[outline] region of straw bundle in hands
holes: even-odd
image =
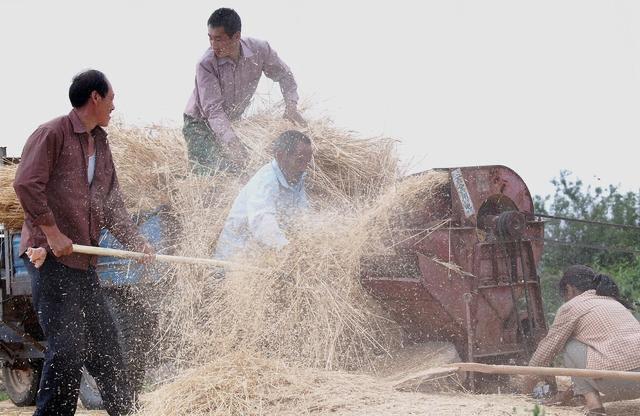
[[[6,165],[0,167],[0,222],[10,229],[21,229],[24,219],[24,214],[13,187],[17,165]]]
[[[395,150],[396,141],[386,137],[370,138],[360,138],[355,133],[336,128],[328,118],[308,121],[308,127],[299,127],[282,118],[281,107],[273,106],[235,123],[234,130],[239,138],[250,150],[251,166],[256,167],[264,163],[271,158],[271,145],[280,133],[290,129],[300,130],[311,138],[314,151],[313,161],[309,171],[308,191],[313,197],[346,203],[351,203],[355,199],[371,198],[399,177],[399,169],[397,156]]]
[[[179,130],[166,127],[155,126],[143,128],[131,127],[125,127],[122,123],[116,122],[109,127],[109,141],[112,154],[125,204],[130,213],[136,213],[156,209],[159,205],[169,204],[169,196],[167,192],[168,180],[186,174],[188,168],[186,144]]]

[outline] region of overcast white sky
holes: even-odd
[[[403,160],[414,159],[414,169],[503,163],[522,175],[534,195],[551,192],[550,180],[565,168],[592,184],[620,184],[629,191],[640,188],[637,172],[640,102],[640,1],[481,1],[477,0],[439,1],[237,1],[219,2],[187,0],[168,2],[144,0],[70,1],[0,0],[0,145],[8,147],[9,155],[18,155],[28,135],[42,122],[69,111],[67,92],[72,75],[90,66],[106,72],[116,91],[116,110],[129,123],[163,122],[178,125],[193,84],[195,64],[208,45],[205,21],[215,8],[225,6],[236,8],[243,20],[243,35],[266,39],[294,71],[302,98],[311,98],[319,110],[333,118],[338,125],[369,135],[384,134],[401,140]],[[279,100],[278,86],[264,80],[259,91]]]

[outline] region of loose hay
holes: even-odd
[[[251,252],[239,261],[256,263],[268,271],[258,274],[234,273],[223,280],[214,279],[210,270],[181,266],[176,268],[172,282],[162,282],[162,290],[181,295],[162,298],[162,326],[165,330],[159,352],[184,367],[206,365],[212,357],[240,351],[282,361],[288,365],[329,369],[375,371],[374,362],[398,350],[403,340],[399,327],[389,320],[379,304],[364,291],[360,283],[360,260],[363,255],[386,250],[381,236],[389,233],[387,222],[381,220],[398,205],[405,193],[394,188],[367,205],[349,209],[326,209],[312,213],[293,235],[289,246],[276,256],[272,253]],[[225,203],[207,208],[212,201],[231,201],[237,192],[223,176],[213,176],[208,184],[216,198],[211,199],[197,187],[179,187],[175,195],[174,206],[186,203],[190,205],[180,210],[181,229],[194,235],[185,234],[178,249],[180,254],[211,253],[218,233],[227,214]],[[446,183],[447,178],[439,173],[413,179],[410,186],[418,186],[417,181],[440,190],[436,185]]]
[[[325,199],[350,205],[355,200],[368,199],[377,195],[389,185],[396,181],[400,174],[396,152],[396,140],[384,137],[363,138],[350,131],[346,131],[336,128],[330,119],[309,120],[306,128],[297,127],[282,118],[282,109],[278,106],[272,106],[256,114],[234,123],[234,130],[239,138],[250,150],[250,166],[254,169],[272,158],[271,146],[275,138],[281,133],[290,129],[297,129],[303,131],[311,138],[314,151],[313,161],[309,171],[308,191],[316,200]]]
[[[430,171],[405,178],[387,187],[386,192],[375,204],[371,214],[372,226],[378,228],[387,246],[395,248],[404,244],[411,240],[418,242],[424,240],[434,231],[448,223],[450,214],[447,207],[437,206],[442,201],[447,201],[450,179],[447,171]]]
[[[168,180],[185,175],[188,169],[186,144],[179,130],[160,126],[154,126],[145,128],[125,127],[121,122],[114,122],[108,129],[110,146],[125,204],[131,214],[152,210],[169,203],[169,196],[167,192]]]
[[[309,173],[310,197],[315,210],[290,233],[290,244],[278,254],[253,248],[235,260],[255,264],[267,270],[263,273],[233,272],[220,281],[213,270],[186,266],[175,267],[172,279],[159,283],[163,293],[174,293],[159,300],[162,331],[156,352],[173,364],[174,372],[191,369],[163,387],[146,403],[142,414],[269,414],[285,412],[296,414],[332,409],[301,397],[318,390],[318,386],[280,378],[285,368],[304,379],[331,369],[331,377],[361,377],[341,372],[345,370],[374,372],[380,359],[401,350],[403,337],[399,326],[390,320],[377,302],[366,293],[360,283],[360,260],[363,255],[393,250],[389,240],[399,210],[416,214],[429,199],[446,190],[449,179],[446,173],[436,172],[409,178],[397,185],[398,163],[390,139],[356,139],[352,133],[339,132],[326,121],[311,121],[307,132],[312,138],[315,150],[313,166]],[[206,179],[189,174],[170,184],[171,203],[181,231],[176,243],[176,255],[210,256],[231,205],[242,184],[241,180],[215,172]],[[269,151],[272,141],[280,132],[293,127],[272,109],[244,120],[233,127],[249,149],[250,159],[244,174],[248,177],[271,158]],[[278,369],[234,362],[225,368],[221,363],[239,354],[251,362],[256,357],[278,365]],[[259,382],[244,366],[260,370]],[[438,218],[433,227],[445,224],[448,218]],[[409,238],[415,231],[407,227],[403,235]],[[266,389],[270,386],[264,397],[254,392]],[[344,400],[344,392],[332,398]],[[183,393],[188,400],[177,400]]]
[[[174,325],[175,340],[166,343],[176,347],[163,351],[170,356],[196,363],[206,362],[212,354],[223,354],[241,347],[243,351],[256,351],[264,356],[281,359],[297,365],[333,369],[351,369],[367,367],[374,356],[382,354],[402,339],[399,329],[384,316],[377,303],[364,292],[359,282],[360,255],[370,247],[370,234],[358,226],[358,217],[325,216],[321,221],[317,216],[293,237],[287,249],[276,256],[269,252],[241,259],[257,263],[267,272],[258,274],[235,273],[220,281],[211,280],[210,271],[181,267],[177,269],[172,293],[185,293],[185,297],[167,297],[164,310],[168,311],[166,325]],[[194,249],[202,250],[202,240],[194,240]]]
[[[142,128],[126,127],[121,122],[114,122],[109,129],[109,142],[121,189],[126,207],[132,215],[156,209],[169,202],[170,197],[167,193],[168,181],[185,175],[188,170],[186,144],[179,130],[160,126]],[[12,185],[18,165],[9,165],[0,168],[0,223],[9,224],[11,228],[21,228],[24,217],[23,211]]]
[[[310,120],[308,128],[301,129],[313,139],[314,157],[309,173],[307,189],[317,203],[324,201],[338,201],[342,204],[349,204],[357,200],[365,200],[375,195],[397,179],[400,173],[395,148],[395,140],[383,137],[373,138],[360,138],[355,133],[335,128],[329,118],[318,120]],[[188,170],[186,145],[180,129],[161,126],[141,127],[127,126],[116,120],[108,129],[110,145],[126,207],[133,214],[155,209],[170,202],[171,196],[168,191],[176,187],[175,179],[182,180],[182,185],[187,186],[186,176]],[[271,159],[271,146],[276,137],[285,130],[298,128],[281,117],[281,107],[276,105],[235,123],[234,128],[240,140],[248,146],[249,152],[245,177],[249,177],[262,165]],[[0,204],[0,218],[14,219],[18,214],[14,207],[19,205],[16,197],[8,193]],[[1,179],[11,182],[13,177],[9,176]]]
[[[138,416],[159,416],[183,414],[194,415],[252,415],[265,414],[294,415],[354,412],[381,405],[398,394],[394,389],[393,382],[365,374],[359,374],[310,368],[293,367],[277,360],[261,358],[240,352],[214,358],[201,367],[187,371],[144,398]]]
[[[315,415],[319,414],[404,416],[414,414],[476,416],[530,415],[536,404],[526,398],[502,395],[476,395],[453,393],[430,394],[395,391],[390,383],[370,375],[292,367],[275,360],[239,353],[212,358],[206,365],[185,372],[142,398],[142,406],[136,416],[163,416],[186,415],[194,416],[217,415]],[[583,414],[577,409],[546,407],[543,413],[550,416],[577,416]],[[637,411],[637,402],[626,402],[630,405],[611,404],[610,409],[617,407],[623,410],[612,414],[621,415],[635,415]]]
[[[155,391],[144,398],[143,408],[137,415],[170,416],[181,414],[187,415],[243,415],[266,414],[288,414],[295,415],[339,411],[349,406],[356,406],[361,403],[380,403],[384,394],[391,391],[388,385],[380,384],[372,376],[350,374],[343,372],[291,367],[275,360],[259,358],[241,352],[214,358],[207,364],[199,368],[190,370]]]
[[[0,223],[4,224],[10,229],[14,229],[18,230],[22,227],[24,216],[22,208],[18,200],[13,187],[17,165],[6,165],[1,167],[0,168]]]
[[[446,217],[434,218],[428,230],[415,230],[417,219],[431,199],[447,191],[448,175],[440,171],[413,177],[396,184],[399,172],[394,140],[386,138],[363,139],[350,132],[341,131],[326,120],[310,120],[306,132],[313,140],[314,156],[307,183],[314,211],[292,234],[290,245],[280,253],[257,251],[248,253],[241,261],[259,264],[265,273],[231,273],[221,281],[214,270],[178,265],[147,294],[155,293],[160,332],[153,353],[181,375],[149,396],[141,415],[303,413],[337,411],[351,403],[370,402],[380,406],[389,390],[369,376],[348,374],[344,370],[376,372],[375,362],[399,349],[403,341],[401,330],[363,289],[359,281],[361,256],[386,251],[412,237],[426,238],[430,231],[448,222]],[[178,255],[210,257],[231,205],[244,181],[269,160],[271,143],[281,132],[295,127],[281,118],[280,109],[272,108],[234,124],[235,131],[250,150],[245,174],[235,178],[217,171],[207,177],[196,176],[187,168],[185,144],[178,130],[163,128],[126,128],[117,123],[110,130],[110,143],[127,207],[133,213],[168,205],[176,221],[174,251]]]

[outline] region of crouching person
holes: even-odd
[[[24,148],[14,183],[15,190],[25,213],[20,250],[32,278],[33,304],[48,345],[37,400],[35,415],[74,415],[76,408],[83,365],[95,379],[108,415],[124,415],[133,411],[135,396],[118,344],[116,329],[107,308],[95,269],[96,257],[72,252],[72,243],[97,246],[100,230],[105,227],[128,248],[147,253],[150,261],[153,250],[137,232],[123,204],[106,133],[102,128],[107,126],[113,106],[114,92],[106,77],[100,71],[90,70],[75,76],[68,93],[73,109],[70,113],[41,125],[29,138]],[[34,262],[35,268],[26,256]]]
[[[288,224],[298,216],[308,207],[304,186],[305,172],[312,158],[311,140],[304,134],[293,129],[279,135],[274,145],[274,159],[259,170],[240,191],[233,204],[218,241],[215,257],[223,260],[232,258],[253,245],[263,246],[275,249],[280,249],[288,244],[287,232]]]
[[[596,273],[589,267],[577,265],[568,267],[558,285],[565,302],[559,309],[547,336],[542,340],[529,362],[530,366],[549,366],[557,354],[563,353],[565,367],[572,368],[627,371],[640,372],[640,324],[629,310],[630,306],[620,299],[618,287],[610,277]],[[606,379],[573,378],[574,394],[583,396],[589,415],[605,415],[603,401],[626,400],[640,398],[640,382]],[[527,379],[526,383],[529,388],[539,380],[532,377]]]

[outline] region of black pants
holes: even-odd
[[[86,271],[69,268],[48,257],[41,268],[37,269],[25,258],[25,262],[32,278],[33,304],[48,345],[37,398],[37,408],[33,416],[75,415],[83,364],[94,378],[102,397],[105,408],[109,415],[125,415],[132,411],[134,403],[134,392],[119,348],[116,329],[99,285],[98,277],[94,269]]]

